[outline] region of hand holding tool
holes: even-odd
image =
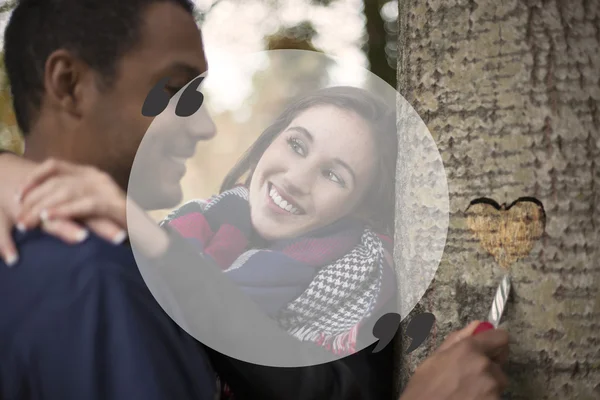
[[[505,308],[511,288],[511,284],[509,275],[505,274],[498,287],[488,316],[488,320],[479,324],[472,335],[474,335],[492,329],[496,329],[499,324]]]

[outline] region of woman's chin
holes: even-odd
[[[289,226],[284,226],[280,223],[273,221],[267,221],[266,218],[257,218],[257,221],[254,220],[252,221],[254,229],[259,236],[268,241],[272,241],[292,238],[298,236],[296,229],[289,229]]]
[[[290,239],[301,236],[314,229],[318,228],[321,224],[310,224],[308,220],[304,219],[307,215],[297,216],[289,215],[294,218],[281,218],[281,216],[273,214],[266,204],[264,208],[258,207],[251,207],[251,219],[254,230],[257,233],[264,239],[269,241]]]
[[[257,218],[256,222],[253,218],[252,224],[255,232],[261,237],[266,240],[271,241],[276,240],[281,238],[281,228],[278,224],[267,221],[263,218]]]

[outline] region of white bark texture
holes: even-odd
[[[495,289],[505,271],[474,236],[467,223],[466,210],[472,200],[485,197],[507,205],[521,197],[533,197],[543,204],[546,216],[545,231],[533,245],[531,253],[508,266],[514,288],[502,324],[511,334],[511,354],[507,371],[512,382],[504,397],[509,399],[600,399],[600,1],[592,0],[505,1],[487,0],[401,0],[399,16],[399,49],[398,72],[399,91],[417,111],[429,129],[442,156],[448,180],[450,220],[447,239],[441,263],[427,292],[412,312],[434,312],[437,326],[422,346],[409,356],[398,350],[398,390],[405,384],[420,362],[434,351],[450,331],[460,328],[473,319],[486,319]],[[405,250],[406,242],[396,244],[396,259]],[[409,341],[403,339],[398,347],[407,348]],[[399,193],[398,207],[405,206]],[[403,160],[401,139],[399,161]]]

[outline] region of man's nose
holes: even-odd
[[[187,119],[185,123],[188,133],[192,137],[197,140],[207,140],[211,139],[215,136],[216,132],[216,126],[209,113],[206,106],[202,105],[198,111],[192,115],[186,118]]]

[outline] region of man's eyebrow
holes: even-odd
[[[352,168],[344,161],[337,157],[333,159],[334,163],[338,164],[344,168],[348,171],[352,178],[353,183],[356,182],[356,176]],[[294,126],[289,128],[289,130],[293,130],[301,132],[307,138],[309,142],[313,143],[314,141],[313,135],[305,128],[300,126]]]
[[[187,83],[194,79],[203,73],[199,69],[188,64],[182,63],[174,63],[165,68],[165,71],[168,71],[169,74],[180,74],[184,75],[188,77]]]

